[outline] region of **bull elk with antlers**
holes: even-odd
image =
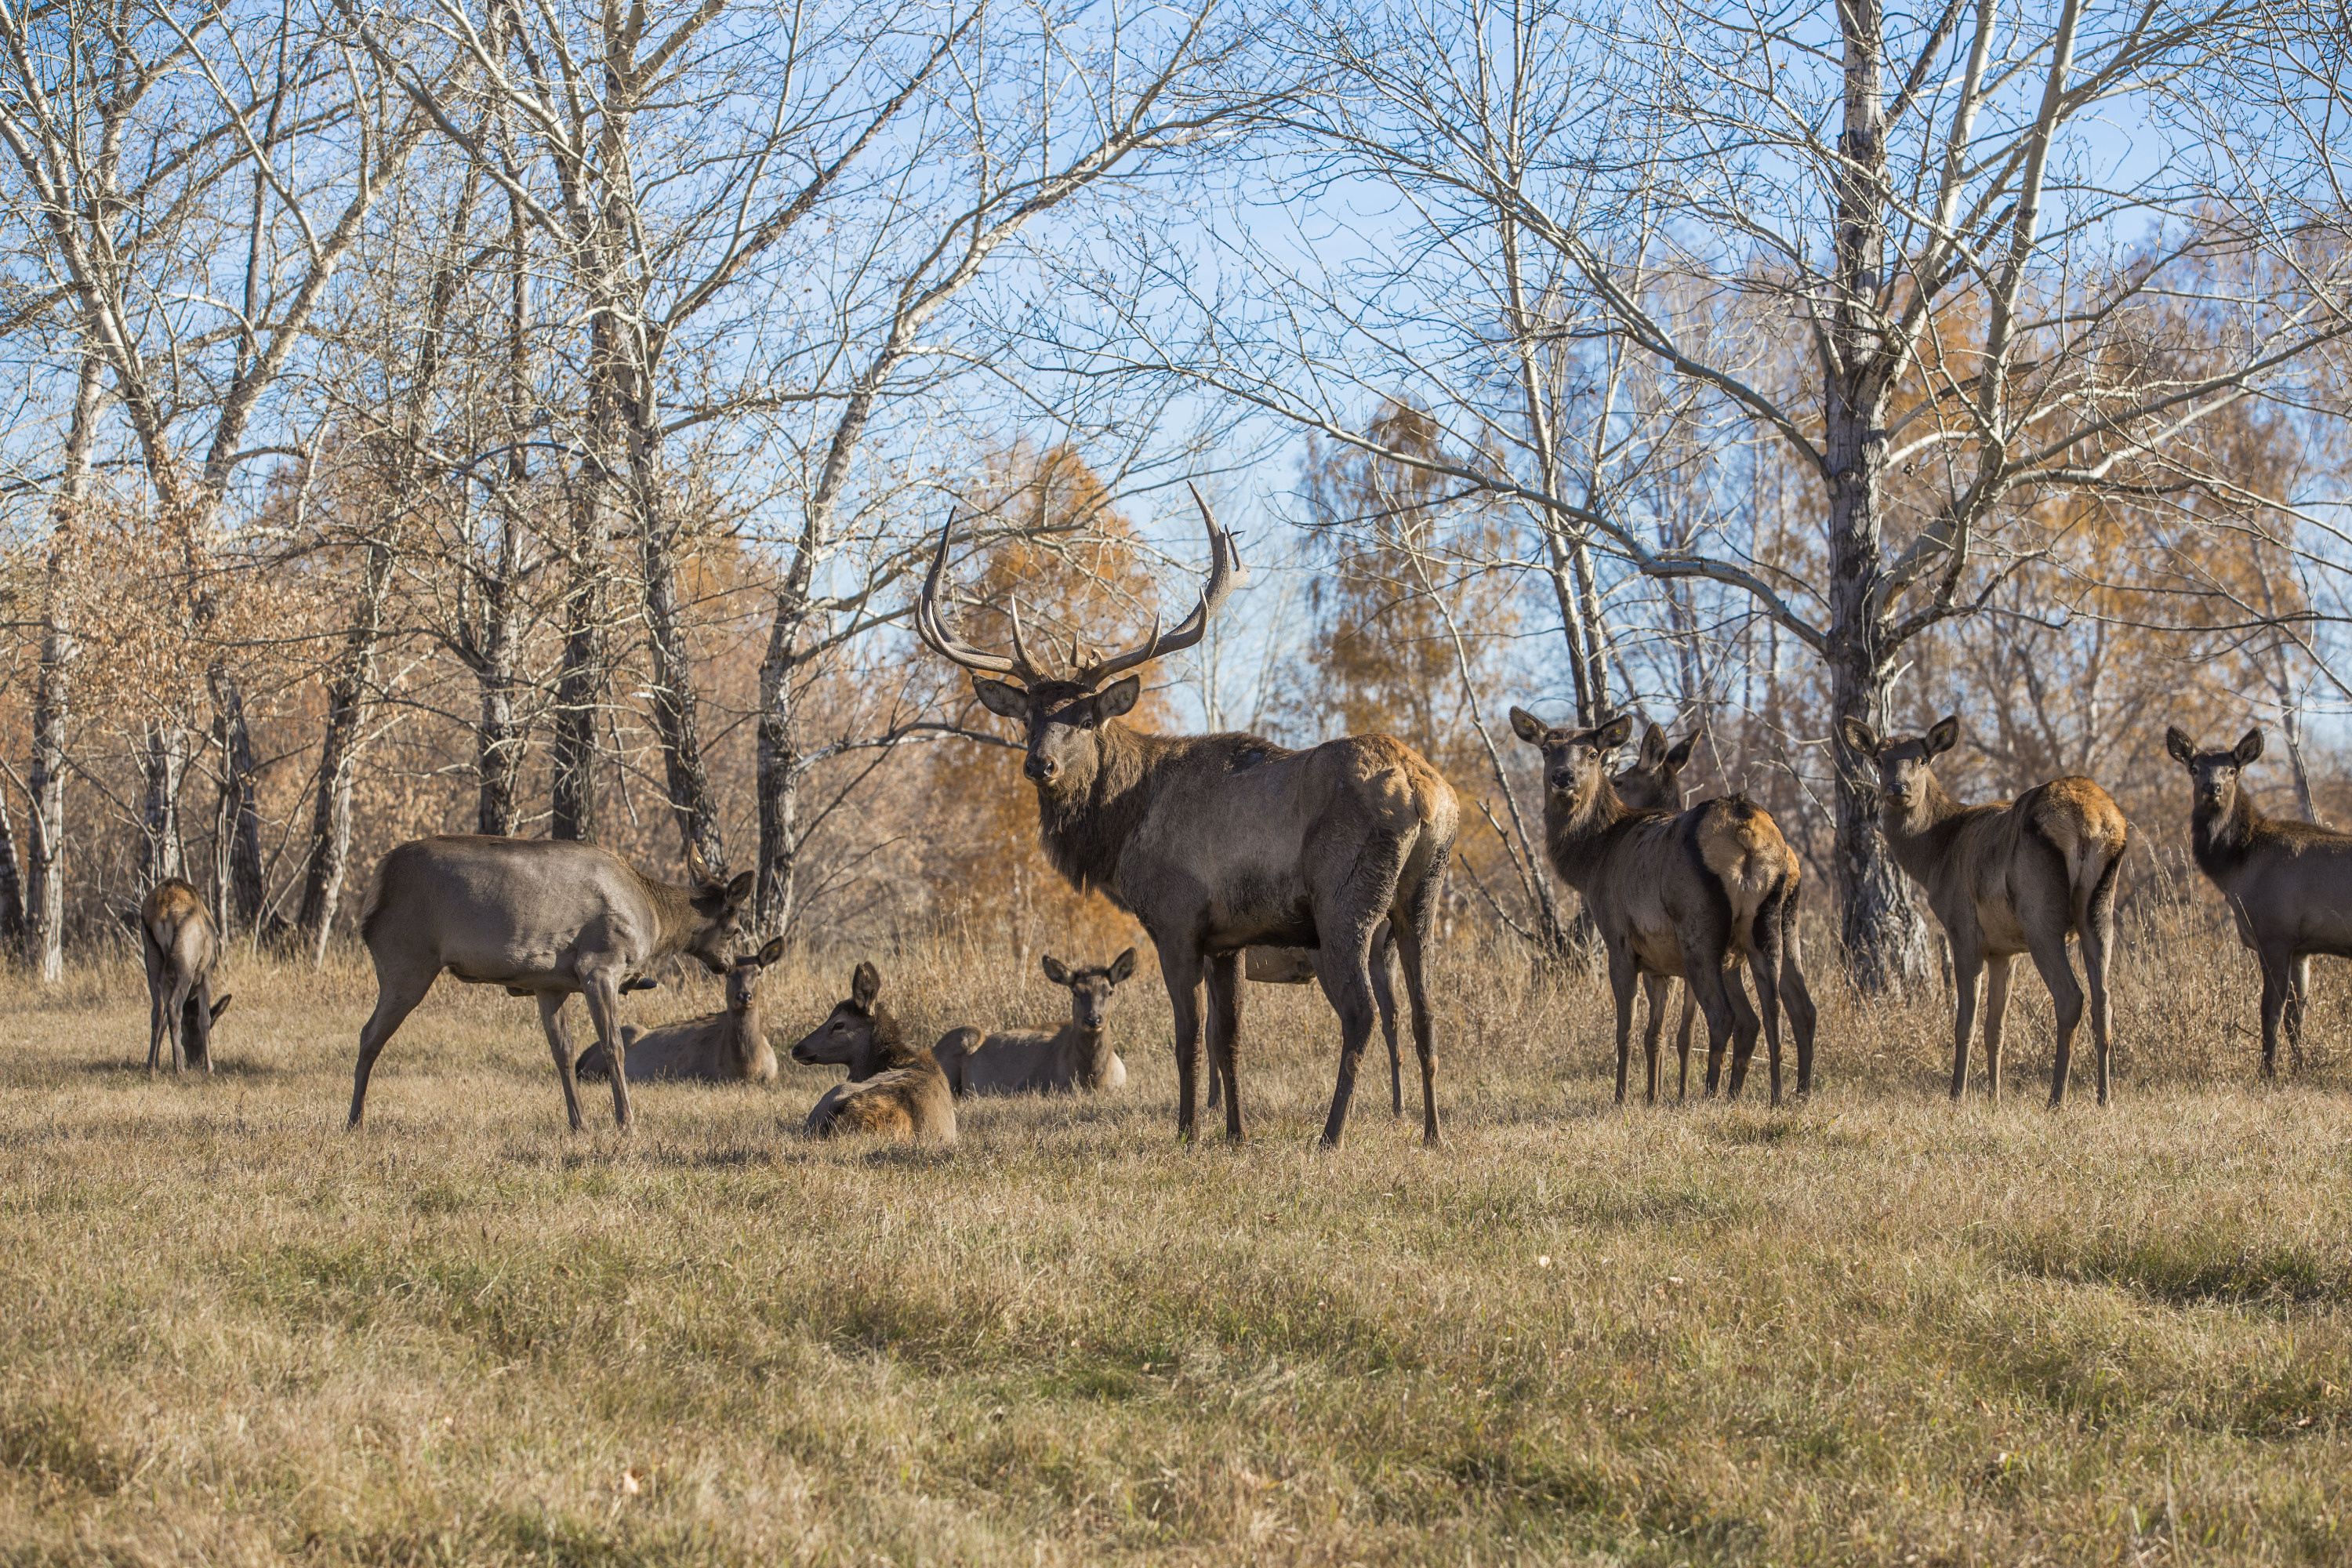
[[[1078,889],[1099,891],[1141,923],[1154,943],[1173,1014],[1181,1137],[1194,1135],[1201,1015],[1195,994],[1206,979],[1210,1059],[1223,1087],[1228,1138],[1244,1136],[1234,1064],[1242,1003],[1241,951],[1260,945],[1315,948],[1317,976],[1342,1026],[1342,1053],[1321,1142],[1339,1143],[1361,1057],[1377,1016],[1370,961],[1375,928],[1390,921],[1406,985],[1422,1078],[1425,1143],[1439,1142],[1425,963],[1436,899],[1458,824],[1454,790],[1413,749],[1389,736],[1351,737],[1297,752],[1246,733],[1174,737],[1129,729],[1118,721],[1140,696],[1139,667],[1197,644],[1231,592],[1238,570],[1232,541],[1195,489],[1211,546],[1210,578],[1194,609],[1164,633],[1158,620],[1142,646],[1090,661],[1073,654],[1067,673],[1055,675],[1031,657],[1014,605],[1012,656],[988,654],[950,634],[937,600],[957,520],[949,518],[915,610],[919,633],[931,648],[972,673],[977,700],[992,712],[1026,726],[1024,773],[1038,792],[1042,844],[1050,860]]]

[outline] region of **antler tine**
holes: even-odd
[[[1211,508],[1194,485],[1187,483],[1206,526],[1213,554],[1209,579],[1194,609],[1163,637],[1157,615],[1151,635],[1141,647],[1101,660],[1072,677],[1080,684],[1089,687],[1165,655],[1187,649],[1201,641],[1211,618],[1220,611],[1240,574],[1240,562],[1229,533],[1221,529]]]
[[[1014,596],[1010,601],[1010,616],[1013,649],[1013,665],[1022,672],[1024,680],[1030,681],[1035,679],[1038,668],[1027,652],[1024,637],[1018,597]]]
[[[937,597],[958,513],[951,508],[915,608],[916,627],[922,641],[936,652],[968,670],[996,675],[1008,675],[1025,680],[1032,679],[1013,658],[988,654],[948,634],[939,614]]]

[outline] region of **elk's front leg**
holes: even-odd
[[[1180,1140],[1191,1141],[1195,1135],[1198,1047],[1200,1041],[1200,1010],[1197,996],[1202,979],[1202,962],[1197,951],[1188,946],[1155,942],[1171,1008],[1178,1080]]]
[[[622,1037],[617,1016],[618,991],[612,974],[600,969],[583,978],[583,994],[611,1069],[616,1128],[627,1131],[634,1124],[625,1064],[626,1043]]]
[[[1954,1036],[1954,1062],[1949,1098],[1956,1103],[1964,1099],[1970,1037],[1974,1030],[1979,976],[1985,963],[1980,945],[1973,941],[1964,942],[1955,935],[1950,941],[1957,1000]],[[1993,1093],[1997,1101],[1997,1084]]]
[[[570,1128],[575,1133],[585,1130],[578,1097],[573,1052],[563,1014],[569,994],[562,992],[542,992],[537,994],[542,1023],[562,1089]],[[362,1072],[368,1060],[363,1039]],[[352,1120],[355,1125],[359,1115],[355,1108]]]
[[[1627,1090],[1633,1001],[1638,976],[1636,963],[1630,950],[1612,945],[1608,953],[1610,979],[1615,1008],[1615,1038],[1616,1055],[1615,1103],[1623,1104]]]

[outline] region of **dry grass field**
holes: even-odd
[[[803,1142],[798,1123],[834,1074],[787,1066],[776,1089],[646,1089],[637,1133],[570,1136],[529,1003],[445,985],[392,1044],[359,1136],[341,1131],[354,1037],[373,992],[358,961],[320,973],[239,962],[211,1080],[148,1080],[142,984],[129,963],[79,970],[60,991],[0,985],[0,1563],[2306,1563],[2352,1560],[2352,1111],[2345,976],[2322,964],[2310,1057],[2287,1088],[2254,1088],[2251,963],[2207,938],[2139,935],[2122,974],[2120,1102],[2103,1114],[2083,1089],[2059,1116],[2042,1110],[2049,1013],[2038,983],[2021,980],[2006,1103],[1947,1104],[1944,1002],[1864,1006],[1825,975],[1822,1091],[1804,1107],[1612,1108],[1605,992],[1589,980],[1538,986],[1496,957],[1448,955],[1440,1084],[1451,1147],[1424,1153],[1374,1087],[1335,1156],[1309,1152],[1330,1085],[1335,1029],[1304,992],[1253,992],[1246,1147],[1176,1145],[1164,1005],[1147,973],[1113,1005],[1134,1082],[1122,1098],[972,1103],[950,1155]],[[926,1031],[964,1017],[1055,1016],[1065,995],[1003,959],[943,950],[879,959],[899,1011]],[[845,988],[848,958],[772,983],[782,1026],[804,1026]],[[631,1003],[641,1020],[716,1005],[701,982]]]

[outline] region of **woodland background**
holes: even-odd
[[[1450,914],[1546,958],[1572,943],[1572,909],[1542,866],[1533,772],[1500,720],[1510,702],[1592,720],[1622,705],[1704,740],[1690,782],[1767,803],[1807,858],[1811,903],[1866,987],[1928,973],[1924,924],[1874,837],[1866,773],[1828,739],[1844,712],[1906,730],[1958,710],[1968,739],[1947,780],[1966,799],[2085,772],[2113,791],[2140,836],[2126,896],[2186,895],[2186,790],[2159,743],[2168,721],[2213,742],[2263,723],[2272,808],[2346,823],[2347,332],[2352,330],[2341,28],[2310,9],[2233,5],[1731,8],[1392,0],[1235,8],[1070,4],[287,5],[79,1],[0,7],[0,348],[20,371],[0,434],[6,645],[0,647],[0,939],[42,978],[102,943],[153,879],[190,876],[232,932],[317,959],[350,931],[367,868],[391,844],[429,831],[587,837],[673,875],[686,847],[760,875],[756,926],[816,950],[894,944],[922,931],[1106,956],[1136,932],[1046,868],[1006,733],[908,633],[908,608],[944,521],[965,635],[989,645],[1017,599],[1029,627],[1108,646],[1190,605],[1204,554],[1188,478],[1240,529],[1251,578],[1202,649],[1157,669],[1139,724],[1251,728],[1289,743],[1386,730],[1423,749],[1470,803]]]

